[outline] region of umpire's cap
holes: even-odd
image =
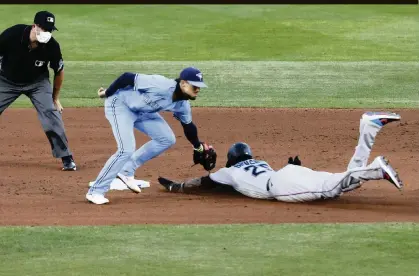
[[[203,76],[200,70],[194,67],[187,67],[181,71],[179,78],[180,80],[184,80],[188,82],[190,84],[194,86],[202,88],[202,87],[206,87],[208,86],[204,83]]]
[[[252,159],[253,157],[252,150],[251,152],[250,146],[245,143],[241,142],[240,142],[233,144],[228,151],[226,167],[230,167],[233,166],[238,163],[245,160]]]
[[[36,13],[34,20],[34,23],[38,25],[43,29],[49,32],[51,32],[54,30],[58,30],[55,26],[55,15],[47,11],[38,11],[40,12]]]

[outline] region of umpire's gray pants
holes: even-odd
[[[48,78],[44,78],[31,84],[20,85],[12,82],[0,75],[0,116],[4,110],[14,102],[20,95],[24,94],[29,97],[36,110],[44,131],[50,143],[52,150],[52,154],[55,158],[59,158],[71,155],[71,152],[68,146],[68,141],[65,132],[64,125],[61,114],[57,111],[53,102],[52,91],[52,87]]]

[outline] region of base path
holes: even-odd
[[[63,114],[68,137],[79,170],[75,172],[60,172],[61,160],[52,158],[49,144],[33,109],[7,109],[0,118],[0,225],[91,225],[126,224],[237,223],[334,222],[419,221],[419,110],[390,110],[401,114],[403,121],[389,124],[379,134],[370,160],[377,155],[385,155],[399,172],[406,185],[405,191],[400,192],[386,181],[374,181],[367,183],[359,189],[334,200],[301,204],[251,199],[229,191],[210,191],[197,195],[170,194],[164,191],[157,182],[157,176],[163,176],[177,180],[204,175],[205,171],[199,166],[192,167],[192,148],[184,136],[180,124],[168,113],[162,113],[175,132],[177,139],[176,145],[160,156],[148,162],[136,172],[136,178],[150,181],[152,186],[138,195],[127,191],[112,191],[108,194],[111,204],[104,206],[89,204],[85,199],[89,181],[93,181],[106,161],[116,150],[116,144],[102,108],[78,109],[66,108]],[[256,158],[267,160],[275,170],[286,164],[288,156],[299,154],[304,165],[313,169],[335,172],[344,171],[357,142],[359,119],[365,110],[319,109],[193,108],[193,118],[199,129],[199,138],[214,145],[218,153],[217,169],[225,165],[227,148],[233,143],[239,141],[247,142],[252,148]],[[150,139],[136,131],[137,148]]]

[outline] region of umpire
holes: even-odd
[[[51,13],[47,11],[41,11],[35,14],[34,24],[30,25],[19,24],[6,29],[0,36],[0,114],[21,95],[23,94],[29,97],[37,112],[40,121],[52,148],[52,153],[55,158],[61,158],[63,163],[62,171],[76,171],[76,166],[69,148],[67,139],[61,114],[63,108],[59,100],[59,93],[64,77],[64,65],[59,43],[52,36],[52,32],[57,29],[55,26],[55,16]],[[48,64],[54,72],[54,81],[52,88],[49,78]]]

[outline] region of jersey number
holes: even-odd
[[[269,170],[269,171],[271,170],[268,166],[267,164],[261,164],[257,165],[250,165],[243,168],[246,172],[247,171],[251,170],[252,175],[255,177],[256,177],[261,174],[264,173]]]

